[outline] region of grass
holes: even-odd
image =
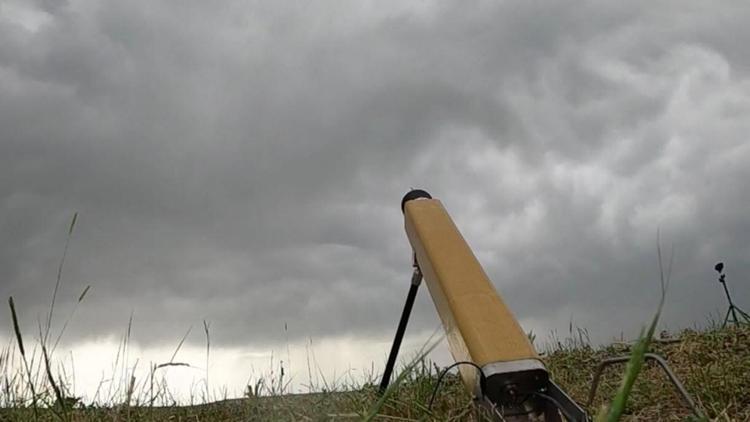
[[[78,215],[71,220],[45,327],[39,322],[37,344],[30,350],[22,334],[18,307],[11,296],[9,303],[15,337],[0,353],[0,421],[134,421],[293,420],[474,421],[495,420],[478,408],[455,372],[446,375],[435,395],[438,377],[443,371],[428,360],[427,356],[437,343],[431,342],[405,364],[384,395],[378,394],[378,374],[372,372],[360,383],[343,384],[338,380],[327,381],[321,374],[322,384],[309,386],[309,394],[287,394],[283,369],[258,380],[243,399],[212,398],[207,376],[199,405],[177,406],[161,369],[189,364],[174,361],[190,330],[182,337],[168,363],[150,363],[148,379],[135,379],[137,363],[129,368],[128,348],[132,324],[132,314],[115,358],[111,379],[105,392],[104,379],[91,403],[82,403],[75,395],[64,366],[55,371],[55,349],[78,306],[91,288],[86,286],[50,347],[55,301],[60,288],[65,257]],[[720,421],[750,420],[750,326],[720,328],[715,324],[705,331],[686,330],[676,335],[674,341],[653,341],[669,281],[671,259],[665,273],[658,248],[662,297],[652,321],[633,344],[615,344],[598,348],[592,347],[585,330],[571,328],[568,339],[551,343],[543,358],[555,381],[579,403],[585,403],[597,363],[606,358],[625,354],[631,357],[621,375],[622,368],[610,369],[603,376],[598,395],[588,410],[599,421],[634,420],[685,420],[692,416],[661,371],[644,360],[645,352],[655,352],[665,357],[708,419]],[[209,364],[211,350],[210,323],[203,321],[206,343],[206,368]],[[308,374],[314,372],[308,355]]]
[[[377,394],[377,373],[359,385],[335,385],[327,381],[328,390],[305,394],[268,395],[268,391],[241,399],[231,399],[191,406],[170,406],[166,385],[157,391],[156,405],[150,406],[147,394],[133,394],[134,398],[129,407],[124,401],[82,408],[78,405],[67,410],[67,420],[80,421],[114,420],[139,421],[280,420],[359,420],[368,418],[384,421],[434,420],[451,421],[476,421],[491,420],[473,407],[473,399],[465,390],[457,375],[450,373],[444,379],[431,410],[427,408],[440,369],[419,355],[403,367],[399,376],[384,399]],[[686,330],[673,336],[677,341],[652,343],[648,349],[664,356],[709,419],[720,421],[750,421],[750,333],[750,326],[732,327],[712,328],[704,331]],[[577,342],[576,346],[555,345],[542,357],[557,383],[581,404],[586,401],[595,367],[601,359],[630,353],[634,345],[618,343],[599,348]],[[632,385],[632,391],[620,417],[624,420],[686,420],[691,414],[658,367],[645,363],[639,376]],[[622,383],[622,365],[605,371],[596,398],[588,412],[595,414],[603,405],[610,403]],[[7,388],[3,387],[0,420],[35,421],[29,395],[9,407],[6,394]],[[61,412],[54,413],[54,393],[41,388],[36,391],[39,398],[39,421],[65,420]],[[16,377],[15,385],[10,379],[10,390],[22,388],[26,378]]]

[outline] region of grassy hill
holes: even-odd
[[[173,407],[120,406],[97,408],[81,408],[53,411],[49,409],[40,410],[38,419],[84,421],[107,420],[132,421],[186,421],[239,420],[279,421],[358,420],[373,410],[379,398],[374,383],[367,383],[358,389],[329,386],[330,391],[308,394],[251,397],[192,406]],[[666,341],[656,341],[650,350],[664,356],[701,409],[713,421],[750,421],[750,326],[702,331],[685,330]],[[404,377],[401,383],[380,407],[374,420],[389,421],[429,420],[476,421],[489,419],[474,408],[470,395],[465,392],[457,376],[449,374],[439,389],[432,409],[426,408],[434,389],[439,369],[425,361],[419,361]],[[544,359],[555,381],[580,403],[585,404],[596,365],[604,358],[628,354],[629,344],[614,344],[601,348],[592,348],[583,337],[548,345]],[[649,363],[640,374],[626,408],[625,420],[685,420],[691,414],[661,370]],[[589,410],[594,415],[600,407],[611,399],[620,383],[625,364],[610,367],[604,374],[597,396]],[[28,406],[0,409],[0,420],[17,421],[34,420],[34,413]]]

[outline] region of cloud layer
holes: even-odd
[[[698,322],[725,306],[711,267],[723,259],[738,303],[750,305],[750,221],[747,217],[750,173],[750,53],[741,40],[750,38],[748,5],[673,2],[612,4],[588,2],[535,5],[522,2],[401,5],[325,2],[293,7],[274,2],[182,3],[73,1],[61,4],[0,2],[0,296],[14,296],[30,330],[47,309],[70,216],[81,213],[67,257],[57,319],[60,325],[85,286],[93,286],[66,336],[72,343],[123,331],[132,311],[139,343],[160,345],[204,319],[212,321],[218,345],[271,345],[289,338],[352,336],[377,339],[391,336],[408,285],[410,259],[398,202],[409,187],[422,187],[442,199],[496,284],[526,327],[537,331],[562,330],[573,320],[601,339],[637,328],[654,308],[658,286],[656,235],[660,230],[665,257],[674,243],[675,261],[665,323],[674,329]],[[414,330],[430,330],[438,322],[425,291],[414,312]],[[2,313],[0,330],[8,332],[7,313]]]

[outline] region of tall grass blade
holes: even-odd
[[[18,320],[13,298],[12,295],[9,299],[9,306],[11,311],[12,317],[13,326],[16,337],[17,343],[22,357],[26,358],[25,350],[21,333],[18,322]]]
[[[169,362],[172,363],[182,346],[187,337],[190,333],[192,329],[192,326],[190,326],[185,334],[182,338],[172,356]]]
[[[82,301],[90,289],[91,287],[91,285],[87,285],[80,295],[78,299],[78,303],[82,302]]]
[[[60,389],[56,382],[52,373],[49,359],[49,355],[47,352],[46,347],[42,344],[42,353],[44,360],[45,368],[45,372],[47,376],[49,382],[52,387],[56,399],[56,403],[60,406],[60,412],[57,411],[56,406],[51,407],[51,409],[56,416],[61,420],[67,420],[67,414],[66,403],[64,399]]]
[[[46,331],[44,337],[44,342],[46,343],[51,327],[52,318],[57,294],[60,286],[62,273],[70,240],[77,220],[78,214],[79,213],[75,212],[71,221],[66,238],[62,256],[58,268],[57,276],[52,298],[47,322]]]
[[[206,338],[206,374],[205,376],[206,400],[208,400],[210,396],[209,379],[209,368],[210,346],[210,334],[209,330],[210,324],[205,320],[203,320],[203,325]]]
[[[55,341],[51,350],[51,354],[55,354],[54,353],[60,341],[75,313],[79,304],[81,303],[90,289],[92,285],[87,285],[80,295],[70,314],[66,320]]]
[[[27,360],[22,337],[18,321],[17,313],[15,307],[12,295],[9,299],[9,305],[11,312],[14,331],[16,336],[17,342],[28,378],[29,387],[32,394],[32,403],[34,415],[34,420],[37,422],[38,418],[37,397],[34,385],[34,382],[29,365]]]
[[[664,270],[658,231],[657,232],[657,254],[659,263],[661,295],[657,310],[648,328],[645,332],[642,330],[636,343],[633,347],[630,359],[627,364],[621,384],[612,402],[608,408],[604,407],[597,417],[597,421],[615,422],[619,420],[624,412],[627,402],[636,380],[645,362],[645,353],[647,353],[657,327],[665,300],[667,291],[671,277],[672,264],[674,253],[674,247],[672,250],[666,276]]]

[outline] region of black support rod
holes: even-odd
[[[388,359],[379,388],[379,394],[384,393],[388,386],[400,347],[408,322],[410,315],[422,277],[421,271],[415,266],[410,287],[397,330]]]

